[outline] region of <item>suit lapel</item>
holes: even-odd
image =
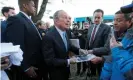
[[[56,29],[57,28],[53,27],[54,31],[53,29],[54,33],[54,36],[60,46],[61,49],[62,47],[63,51],[67,52],[66,51],[65,45],[62,39],[60,34],[59,33]]]
[[[98,29],[98,32],[97,30],[93,43],[99,35],[99,34],[102,30],[102,23],[101,23]]]
[[[88,44],[86,45],[89,45],[90,40],[92,32],[94,25],[92,25],[88,30]]]
[[[19,14],[22,18],[23,16],[24,22],[25,20],[27,30],[30,32],[31,32],[32,35],[36,35],[41,39],[39,35],[40,35],[37,31],[35,27],[36,27],[24,14],[20,12]]]

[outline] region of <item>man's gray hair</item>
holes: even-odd
[[[59,10],[55,12],[53,16],[53,20],[60,18],[59,17],[60,12],[64,12],[64,10]]]

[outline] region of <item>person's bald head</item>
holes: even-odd
[[[33,0],[18,0],[18,4],[21,11],[25,12],[27,15],[31,16],[35,15],[36,11],[35,5]]]
[[[71,17],[63,10],[59,10],[55,12],[53,17],[55,26],[56,26],[61,29],[64,30],[69,29],[71,22]]]

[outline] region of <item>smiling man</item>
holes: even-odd
[[[101,77],[101,79],[99,80],[133,80],[133,25],[130,24],[133,24],[132,19],[133,21],[133,3],[130,4],[126,6],[121,7],[121,11],[117,12],[115,15],[115,20],[114,27],[115,25],[115,30],[119,31],[120,30],[124,31],[124,29],[128,29],[126,33],[125,32],[125,36],[122,39],[121,44],[118,43],[114,37],[111,38],[110,43],[111,53],[112,53],[110,57],[112,58],[108,59],[110,58],[107,58],[104,64],[104,66],[102,70]],[[131,13],[131,15],[130,15],[126,13]],[[125,28],[122,27],[126,26],[125,27]]]

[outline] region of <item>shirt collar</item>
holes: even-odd
[[[97,25],[97,27],[98,27],[102,24],[101,23]],[[94,26],[96,26],[96,25],[95,23]]]
[[[66,32],[67,31],[62,31],[62,30],[55,26],[55,27],[59,33],[59,34],[63,35],[62,34]]]
[[[20,12],[25,15],[28,19],[31,19],[30,16],[28,16],[25,12],[21,11]]]

